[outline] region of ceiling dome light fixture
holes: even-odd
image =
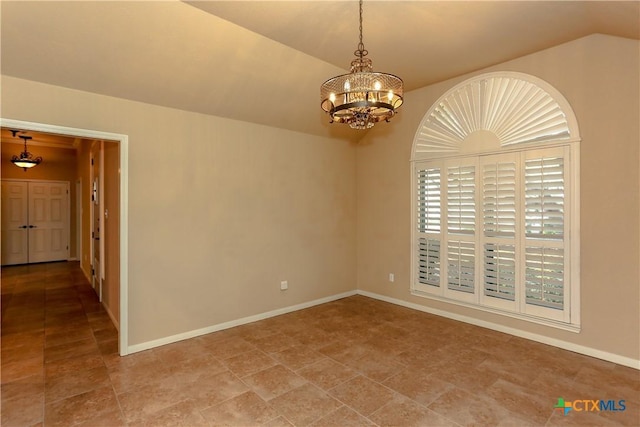
[[[377,122],[384,120],[388,122],[397,112],[396,110],[403,104],[403,83],[402,79],[392,74],[373,72],[371,59],[365,57],[368,53],[363,44],[362,23],[363,1],[359,0],[359,40],[358,49],[353,53],[356,57],[351,63],[351,73],[334,77],[323,83],[321,87],[321,108],[331,116],[331,123],[346,123],[355,129],[369,129]]]
[[[30,152],[27,151],[27,141],[33,137],[24,135],[20,135],[19,138],[23,139],[24,143],[24,151],[18,156],[16,155],[12,156],[11,162],[18,167],[23,168],[25,172],[28,169],[38,165],[43,161],[43,158],[39,156],[35,158],[33,156]],[[18,131],[12,129],[11,131],[14,137],[15,137]]]

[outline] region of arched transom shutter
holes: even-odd
[[[578,138],[577,126],[575,118],[564,97],[544,82],[532,76],[519,73],[503,72],[485,74],[468,80],[449,91],[435,103],[424,117],[417,130],[414,140],[412,155],[412,160],[431,157],[435,155],[450,155],[460,153],[464,142],[471,136],[479,131],[491,133],[499,143],[500,147],[516,144],[556,141],[566,141]],[[472,150],[483,152],[482,148]],[[490,151],[496,147],[489,147]]]

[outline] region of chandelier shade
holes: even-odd
[[[39,156],[34,158],[31,153],[27,151],[27,141],[33,138],[30,136],[26,136],[22,135],[18,137],[24,140],[24,151],[17,155],[12,155],[11,162],[18,167],[23,168],[25,172],[29,169],[38,165],[43,161],[43,158]],[[12,130],[13,135],[15,136],[17,132]]]
[[[356,57],[351,63],[351,72],[331,78],[321,85],[321,108],[330,115],[332,123],[344,123],[355,129],[368,129],[381,120],[388,121],[396,114],[398,108],[403,104],[403,82],[401,78],[392,74],[373,71],[372,62],[369,58],[364,58],[368,53],[362,41],[362,0],[360,0],[360,28],[360,42],[357,50],[353,53]]]

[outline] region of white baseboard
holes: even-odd
[[[460,315],[405,301],[358,289],[357,294],[405,307],[451,319],[494,330],[556,347],[618,364],[640,370],[640,360],[635,359],[592,348],[537,334],[532,333],[498,324],[484,321],[471,317]]]
[[[364,296],[412,309],[467,323],[505,333],[600,359],[640,370],[640,360],[635,359],[561,340],[482,320],[452,313],[362,290],[355,290],[311,301],[266,312],[170,336],[142,343],[129,346],[127,354],[134,353],[219,331],[296,311],[333,301],[358,294]],[[105,307],[115,326],[117,323],[110,311]]]
[[[347,292],[326,297],[303,303],[278,309],[239,319],[210,326],[203,328],[182,333],[138,344],[128,346],[128,350],[127,354],[130,354],[173,343],[203,335],[258,321],[322,304],[351,296],[356,295],[356,290]]]

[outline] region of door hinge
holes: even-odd
[[[91,161],[91,165],[94,165],[94,160],[92,157]]]
[[[94,233],[92,230],[91,235],[91,237],[94,238]]]

